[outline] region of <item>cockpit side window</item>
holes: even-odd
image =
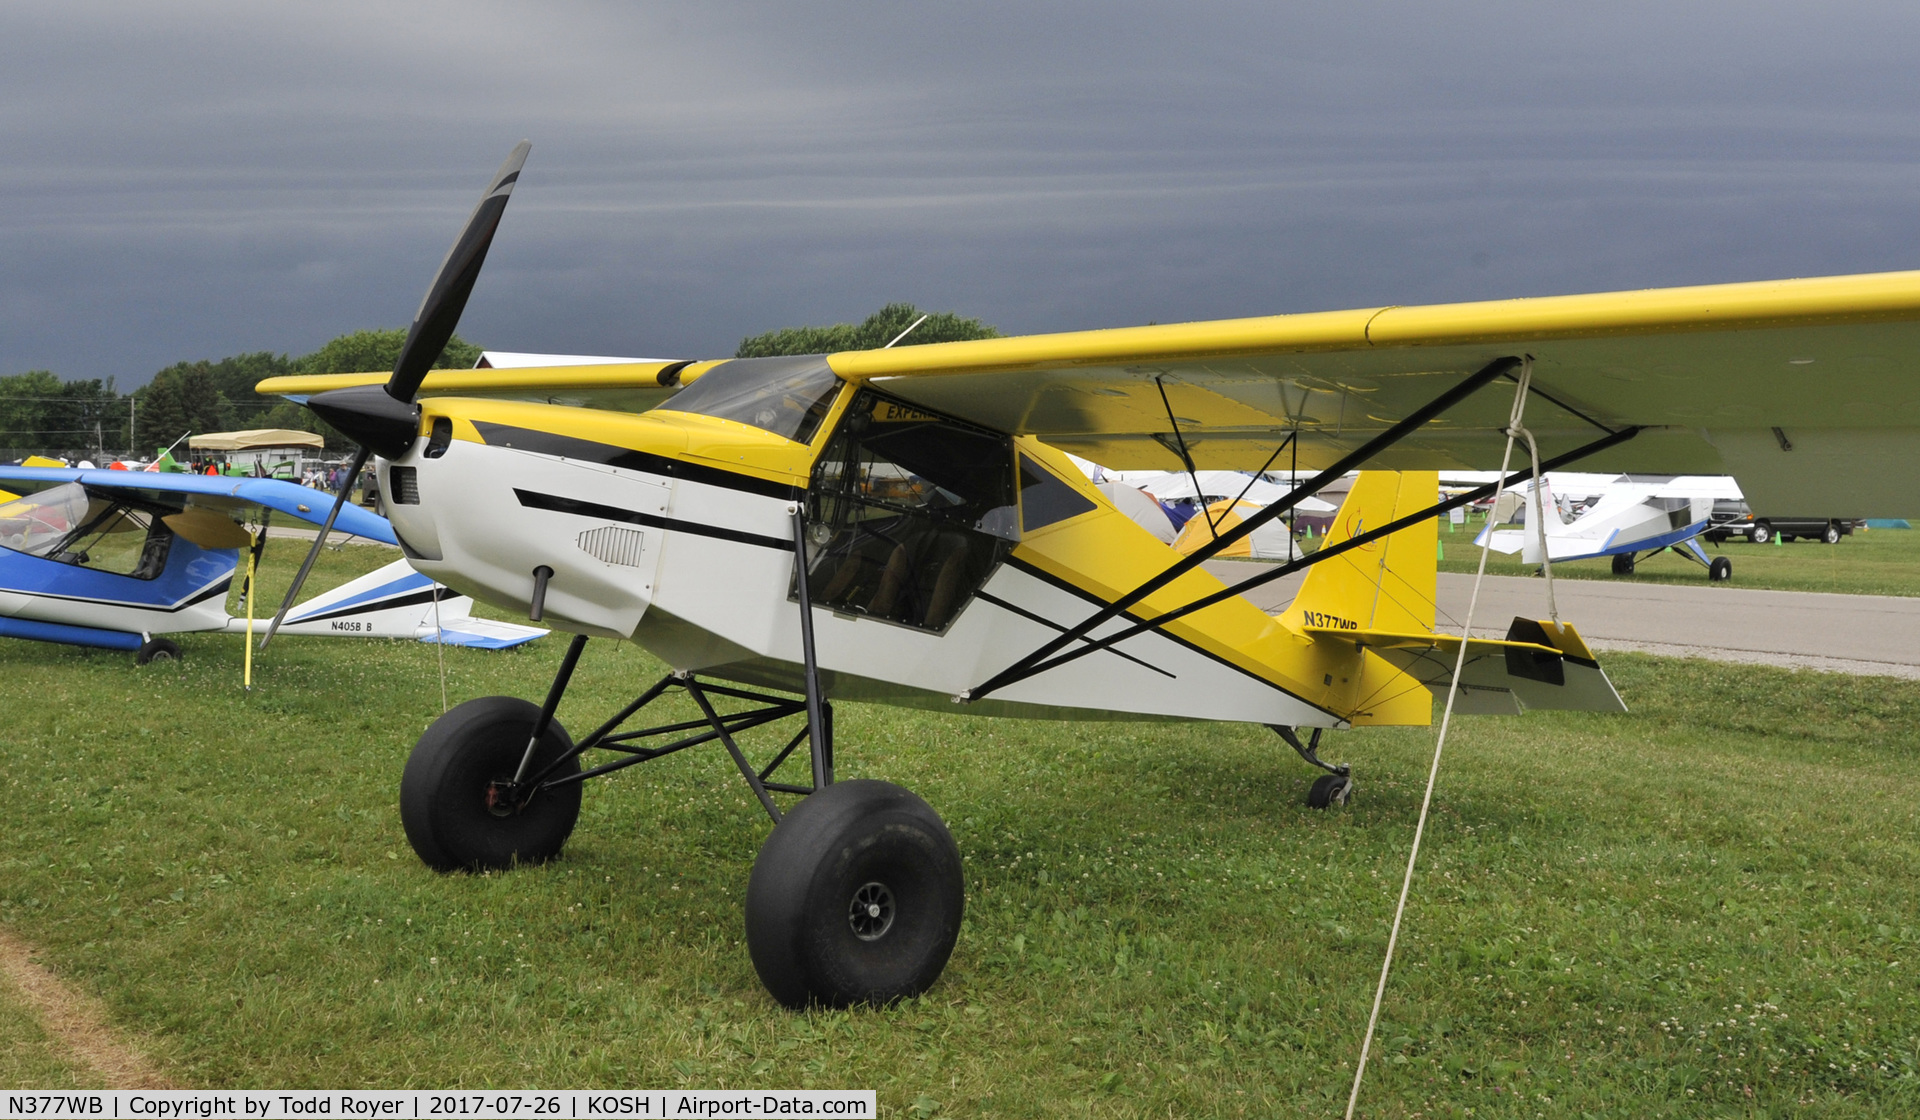
[[[832,405],[841,385],[823,356],[739,359],[718,365],[659,406],[659,410],[705,415],[740,422],[800,443],[810,442]]]
[[[867,389],[856,395],[816,467],[810,497],[809,595],[814,604],[930,630],[944,630],[1018,540],[1018,522],[1013,447],[1008,437],[916,409]]]
[[[163,572],[174,534],[158,515],[122,504],[96,501],[86,521],[64,540],[48,558],[100,571],[142,579],[154,579]]]
[[[44,559],[142,579],[154,579],[163,571],[173,534],[158,515],[125,503],[90,497],[80,483],[68,483],[0,506],[0,545]]]
[[[1022,453],[1019,458],[1023,532],[1030,532],[1096,509],[1095,504],[1071,486]]]

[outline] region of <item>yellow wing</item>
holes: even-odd
[[[925,345],[830,355],[832,370],[922,406],[1045,442],[1115,468],[1177,468],[1173,431],[1177,425],[1198,466],[1255,470],[1297,429],[1299,467],[1323,467],[1497,358],[1532,356],[1536,390],[1526,418],[1547,456],[1579,446],[1608,430],[1644,426],[1639,436],[1583,464],[1583,469],[1736,475],[1753,504],[1830,516],[1920,516],[1920,272],[1891,273],[1416,307],[1388,307]],[[689,381],[716,365],[646,365],[436,372],[422,395],[488,395],[613,407],[643,407],[666,398],[663,376]],[[1512,386],[1499,381],[1369,464],[1384,469],[1486,468],[1497,465]],[[293,395],[354,382],[332,378],[277,378],[260,391]]]
[[[460,396],[560,404],[627,411],[645,411],[667,400],[679,387],[719,363],[674,361],[531,367],[440,370],[428,373],[419,396]],[[387,382],[390,372],[281,376],[258,383],[256,392],[302,401],[311,395],[330,389]]]
[[[836,373],[873,382],[914,403],[1041,439],[1110,467],[1176,469],[1169,406],[1198,466],[1257,469],[1296,425],[1302,433],[1299,466],[1322,467],[1495,358],[1532,355],[1536,390],[1526,418],[1548,455],[1574,448],[1609,429],[1640,425],[1650,429],[1580,469],[1736,475],[1752,501],[1778,509],[1832,510],[1823,516],[1906,516],[1920,505],[1920,272],[1895,273],[1419,307],[1399,307],[1037,336],[833,355]],[[1511,393],[1495,384],[1371,464],[1398,469],[1496,467]]]

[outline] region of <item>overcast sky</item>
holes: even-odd
[[[1093,4],[408,4],[16,3],[0,5],[0,184],[0,374],[38,368],[137,385],[169,362],[263,349],[300,353],[352,328],[403,325],[492,170],[522,136],[535,146],[460,332],[488,348],[689,358],[730,355],[741,336],[783,326],[859,319],[892,299],[979,316],[1010,334],[1323,309],[1920,267],[1920,4]]]

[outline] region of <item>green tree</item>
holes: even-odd
[[[274,404],[255,395],[253,386],[265,378],[295,372],[295,363],[284,354],[260,351],[217,359],[176,363],[156,375],[154,383],[186,384],[210,386],[218,403],[209,408],[188,409],[194,421],[192,431],[201,432],[263,427],[259,420]],[[164,390],[152,403],[157,410],[154,428],[147,424],[145,414],[149,406],[145,395],[137,392],[141,412],[139,450],[145,452],[152,436],[165,434],[161,424],[176,425],[187,417],[167,395],[173,390]],[[180,434],[178,429],[165,437],[160,446],[168,445]]]
[[[50,434],[46,445],[74,452],[83,458],[102,456],[126,446],[128,414],[126,402],[113,387],[111,380],[87,379],[60,382],[59,392],[49,405],[44,422]],[[64,433],[56,437],[51,433]]]
[[[148,386],[135,392],[138,417],[136,447],[143,455],[172,444],[183,433],[255,428],[287,428],[320,433],[331,450],[349,450],[353,444],[305,409],[288,401],[258,396],[254,386],[267,378],[298,373],[318,374],[391,371],[405,342],[406,328],[360,330],[334,338],[314,352],[297,358],[266,351],[244,353],[215,360],[176,363],[159,372]],[[434,368],[470,368],[478,359],[481,349],[455,336],[447,344]],[[121,415],[117,436],[107,446],[124,446],[126,401],[113,394],[109,384],[105,391]]]
[[[233,417],[233,406],[220,391],[212,371],[213,362],[178,363],[158,372],[149,384],[136,392],[137,404],[136,447],[143,453],[151,453],[152,449],[171,446],[185,433],[219,431],[228,428]]]
[[[15,448],[41,448],[45,446],[46,422],[50,400],[60,393],[61,383],[50,371],[36,370],[0,379],[0,445]]]
[[[358,330],[333,339],[314,352],[297,359],[293,363],[298,372],[312,374],[367,372],[390,372],[397,362],[407,335],[407,328]],[[453,335],[431,369],[460,369],[474,367],[482,349]]]
[[[254,385],[267,378],[296,372],[295,361],[284,354],[261,351],[236,355],[210,362],[196,363],[205,366],[219,393],[228,401],[232,411],[229,420],[234,428],[264,427],[255,418],[270,408],[272,403],[262,400],[254,391]]]
[[[0,378],[0,447],[54,454],[76,453],[81,457],[92,457],[98,448],[117,449],[126,445],[126,405],[110,384],[97,379],[63,381],[49,371],[33,371]]]
[[[921,317],[922,312],[911,303],[890,303],[858,324],[841,323],[828,326],[785,328],[745,338],[736,351],[736,357],[763,357],[877,349],[887,345]],[[963,317],[951,312],[930,313],[927,319],[897,344],[902,346],[1000,337],[999,331],[977,319]]]

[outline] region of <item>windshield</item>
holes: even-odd
[[[739,359],[715,367],[661,405],[661,410],[692,413],[737,421],[803,444],[810,440],[830,408],[841,384],[820,355],[795,358]]]
[[[0,506],[0,546],[38,556],[46,555],[75,529],[85,524],[90,502],[84,488],[79,483],[66,483],[37,494],[25,496]]]

